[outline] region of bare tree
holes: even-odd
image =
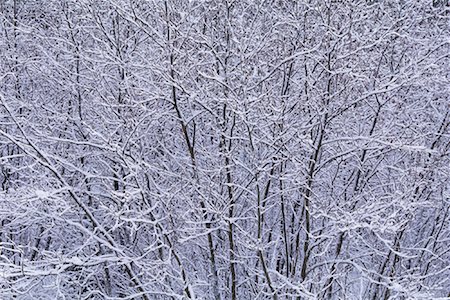
[[[3,0],[0,6],[0,299],[434,299],[450,298],[449,157],[449,7],[443,1],[178,1],[93,0],[36,1]]]

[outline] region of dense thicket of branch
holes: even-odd
[[[158,1],[92,0],[36,1],[1,0],[0,10],[0,299],[446,299],[450,298],[450,210],[449,7],[445,1],[309,1]]]

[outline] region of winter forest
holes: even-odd
[[[325,299],[450,299],[450,4],[445,0],[195,0],[0,0],[0,299],[121,299],[302,300]]]

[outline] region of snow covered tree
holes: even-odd
[[[3,0],[0,8],[0,299],[445,299],[450,297],[450,196],[449,23],[449,7],[445,1],[336,1],[332,0],[274,1],[181,1],[92,0],[36,1]]]

